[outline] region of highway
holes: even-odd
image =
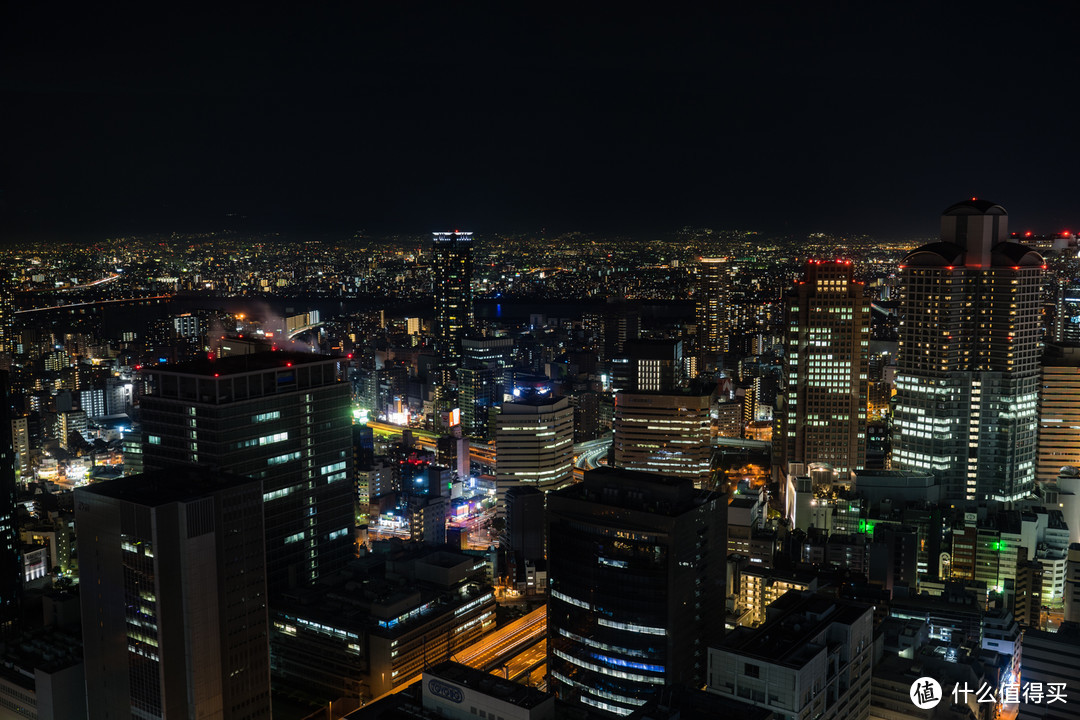
[[[452,656],[452,660],[472,667],[490,671],[494,674],[502,675],[501,665],[508,664],[518,667],[515,661],[516,653],[535,657],[537,644],[543,643],[546,651],[546,605],[545,605],[489,634],[480,640]],[[401,683],[393,690],[366,703],[368,705],[389,695],[402,691],[414,683],[422,680],[422,675],[417,675]],[[528,672],[529,668],[524,665],[529,661],[523,659],[520,672]],[[537,667],[533,661],[530,667]]]

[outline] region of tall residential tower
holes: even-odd
[[[461,365],[461,339],[473,322],[473,296],[471,283],[473,272],[473,232],[433,232],[433,291],[435,306],[434,329],[439,360],[440,382],[443,386],[452,385],[457,368]]]
[[[901,320],[894,417],[893,467],[902,470],[921,470],[933,472],[941,481],[944,500],[1018,499],[1030,492],[1035,479],[1041,292],[1045,267],[1043,258],[1029,247],[1009,240],[1007,211],[998,204],[974,198],[948,207],[941,218],[941,240],[910,251],[901,265],[904,293],[900,310]]]
[[[699,339],[699,353],[698,370],[703,373],[709,366],[715,366],[718,356],[728,351],[730,327],[729,320],[729,280],[726,258],[710,258],[702,257],[700,261],[698,283],[695,295],[696,303]]]

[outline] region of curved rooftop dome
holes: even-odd
[[[958,245],[948,242],[936,242],[919,247],[907,254],[901,263],[908,265],[926,267],[931,267],[955,265],[963,265],[965,250]]]
[[[993,266],[1021,266],[1026,267],[1041,266],[1045,262],[1041,255],[1027,246],[1014,242],[1003,242],[996,245],[992,248],[991,257]]]
[[[1007,215],[1007,211],[1001,206],[991,201],[975,198],[970,199],[955,204],[943,211],[942,215]]]

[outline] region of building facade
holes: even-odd
[[[686,479],[604,468],[586,473],[584,481],[548,496],[547,519],[549,580],[548,629],[549,686],[561,700],[618,715],[630,714],[670,684],[698,686],[703,682],[707,649],[722,631],[726,571],[725,542],[726,501],[712,492],[698,490]]]
[[[806,267],[805,277],[786,298],[785,385],[779,428],[781,435],[773,440],[783,469],[791,463],[828,465],[846,480],[865,466],[867,441],[866,418],[867,409],[870,313],[870,303],[863,291],[863,284],[855,280],[851,260],[830,262],[809,261]]]
[[[700,487],[710,481],[711,473],[710,405],[713,395],[694,392],[678,393],[619,393],[616,397],[613,445],[615,466],[629,470],[655,473],[688,479]]]
[[[702,373],[710,366],[715,367],[718,357],[729,350],[730,322],[730,280],[728,275],[726,258],[710,258],[702,257],[700,261],[696,294],[696,310],[698,326],[698,368]]]
[[[1032,490],[1035,479],[1041,294],[1045,263],[1038,253],[1008,238],[1006,209],[988,201],[973,199],[949,207],[942,216],[940,241],[915,249],[905,257],[900,269],[904,286],[897,371],[892,466],[898,469],[931,471],[941,479],[944,500],[1019,499]]]
[[[341,380],[341,359],[306,353],[268,352],[155,367],[151,373],[153,392],[142,398],[143,464],[148,469],[197,465],[264,481],[267,566],[270,590],[312,583],[322,575],[338,571],[353,555],[354,516],[353,459],[349,384]]]
[[[473,293],[471,284],[473,272],[473,233],[456,231],[449,232],[434,232],[432,238],[433,260],[433,292],[435,303],[434,329],[440,364],[440,379],[442,385],[450,385],[455,377],[454,373],[461,364],[461,339],[473,323]]]
[[[520,398],[516,401],[503,403],[496,424],[496,480],[500,511],[504,511],[506,491],[514,487],[534,487],[545,492],[556,490],[573,482],[573,410],[567,398],[552,398],[546,394]]]
[[[270,719],[270,673],[262,485],[258,480],[216,476],[199,469],[161,471],[98,483],[75,490],[80,571],[87,706],[92,720],[110,718],[159,718],[209,716],[237,719]]]

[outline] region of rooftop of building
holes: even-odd
[[[180,363],[155,366],[143,370],[151,374],[159,374],[163,373],[212,377],[243,374],[326,362],[339,361],[343,359],[327,355],[280,350],[222,357],[213,359],[200,358]]]
[[[34,689],[35,682],[34,678],[35,670],[51,673],[57,672],[82,662],[82,642],[79,634],[55,627],[29,628],[24,627],[0,642],[0,675],[27,689]]]
[[[833,623],[851,625],[872,611],[872,606],[865,603],[834,598],[807,591],[790,590],[771,604],[768,609],[768,620],[758,628],[740,627],[729,633],[719,645],[718,649],[793,668],[800,668],[825,648],[813,639]]]
[[[75,493],[86,493],[130,502],[149,507],[156,507],[176,502],[186,502],[200,498],[221,490],[258,482],[249,478],[212,471],[206,468],[178,467],[152,471],[94,483],[77,489]]]
[[[559,498],[580,500],[600,505],[675,517],[683,514],[704,503],[721,497],[711,491],[697,490],[691,480],[652,473],[605,467],[585,472],[583,482],[572,485],[555,493]]]
[[[554,696],[531,687],[506,680],[496,675],[452,661],[444,661],[425,670],[425,675],[431,675],[438,679],[457,684],[524,709],[531,709],[547,701]]]
[[[990,214],[1007,215],[1007,211],[1003,207],[998,204],[988,200],[971,197],[973,198],[956,203],[945,209],[942,213],[944,215],[957,215]]]

